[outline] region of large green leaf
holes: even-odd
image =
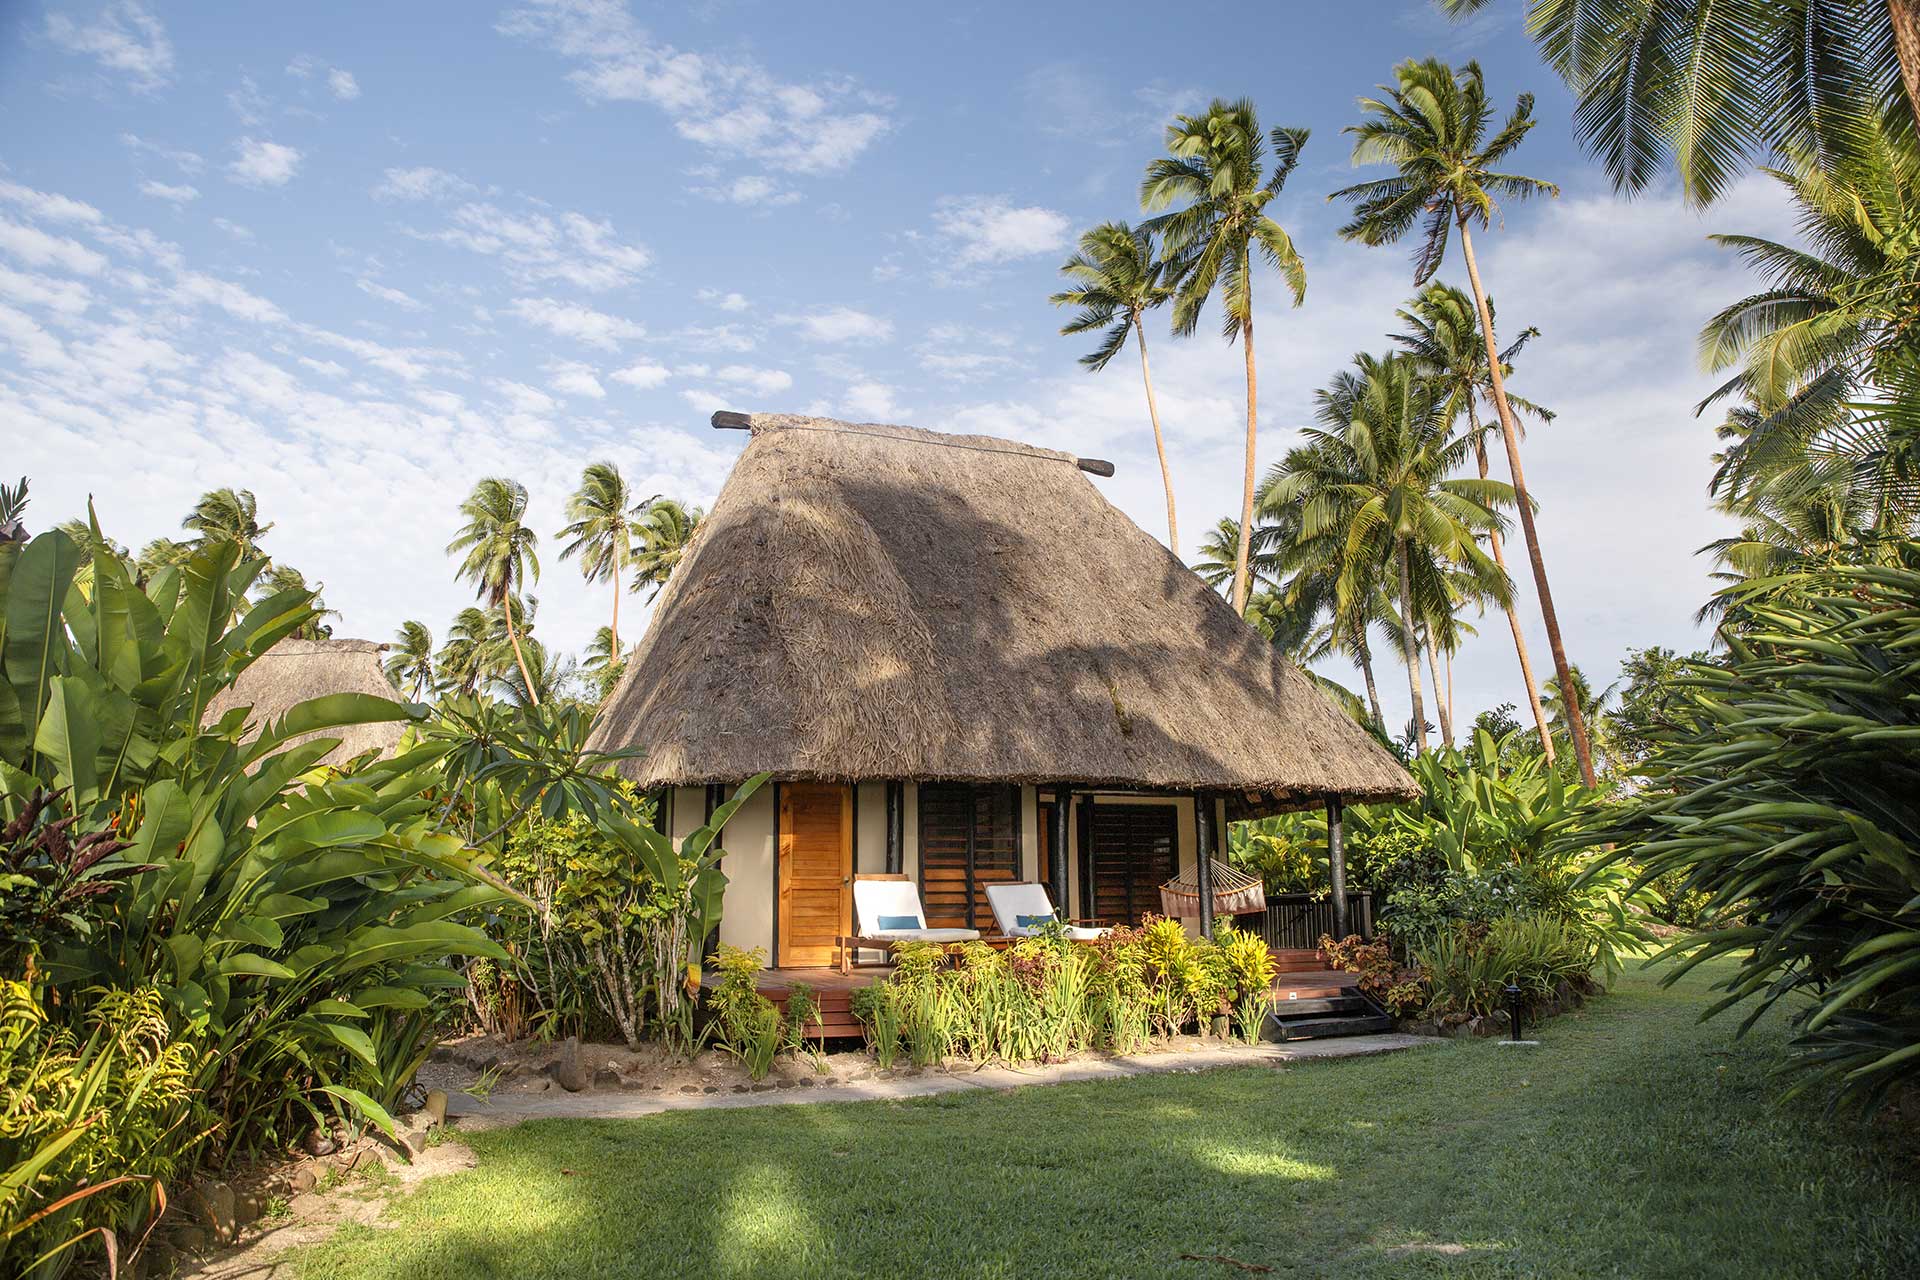
[[[401,963],[430,955],[459,955],[482,956],[508,961],[508,954],[478,929],[445,921],[435,921],[402,927],[372,926],[358,930],[348,938],[339,971],[344,975],[375,964]]]
[[[85,810],[98,796],[99,725],[92,695],[84,682],[72,677],[54,676],[48,683],[45,708],[34,739],[34,750],[54,764],[56,786],[72,788],[72,801],[76,812]]]
[[[82,557],[80,547],[65,533],[55,528],[34,538],[17,556],[8,582],[5,603],[5,648],[2,658],[7,681],[13,686],[25,725],[37,726],[45,708],[51,679],[66,669],[69,653],[60,615],[71,581]]]

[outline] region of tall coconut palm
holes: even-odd
[[[17,486],[0,485],[0,543],[25,543],[30,539],[24,521],[24,512],[29,502],[27,477],[22,476]]]
[[[1444,395],[1423,377],[1413,359],[1398,354],[1380,358],[1362,356],[1317,394],[1316,418],[1323,425],[1305,430],[1302,444],[1290,451],[1271,481],[1271,501],[1283,505],[1300,504],[1302,537],[1338,534],[1345,546],[1339,590],[1344,601],[1367,589],[1372,572],[1386,566],[1398,590],[1402,655],[1409,683],[1415,739],[1421,751],[1427,747],[1425,709],[1417,641],[1417,620],[1450,609],[1448,574],[1470,572],[1485,593],[1497,599],[1511,592],[1506,577],[1479,547],[1475,535],[1500,522],[1497,508],[1513,502],[1511,488],[1491,480],[1451,478],[1468,457],[1471,442],[1453,433]]]
[[[1702,205],[1720,196],[1754,157],[1783,152],[1809,156],[1819,164],[1863,130],[1884,127],[1911,139],[1920,116],[1920,0],[1794,0],[1771,3],[1712,3],[1706,0],[1529,0],[1527,26],[1546,60],[1576,94],[1575,132],[1602,160],[1617,189],[1635,193],[1652,184],[1671,160],[1689,199]],[[1481,10],[1490,0],[1439,0],[1442,7],[1459,16]]]
[[[588,584],[608,579],[613,585],[613,602],[610,635],[614,653],[619,653],[618,626],[621,597],[626,593],[625,568],[631,554],[635,518],[641,516],[652,499],[637,501],[614,463],[603,461],[590,464],[583,470],[579,486],[567,501],[566,513],[570,521],[558,537],[571,540],[559,552],[563,561],[579,553],[581,573]]]
[[[198,535],[195,541],[199,547],[218,542],[231,542],[240,546],[244,558],[258,558],[266,554],[260,546],[260,539],[275,526],[271,523],[259,523],[257,499],[251,490],[223,488],[204,493],[182,522],[182,528]]]
[[[386,675],[399,687],[408,689],[410,697],[417,701],[426,689],[432,687],[435,679],[433,635],[423,623],[408,619],[401,624],[384,664]]]
[[[1894,400],[1910,394],[1920,362],[1920,151],[1877,134],[1837,156],[1828,170],[1800,166],[1766,171],[1785,188],[1796,207],[1805,249],[1743,234],[1714,236],[1767,276],[1765,289],[1724,308],[1702,330],[1700,352],[1709,369],[1738,368],[1700,407],[1736,394],[1761,413],[1729,448],[1714,490],[1736,497],[1781,465],[1792,466],[1811,447],[1837,455],[1850,453],[1865,465],[1882,456],[1911,473],[1920,470],[1920,441],[1907,434],[1862,436],[1859,400]]]
[[[320,594],[325,584],[309,585],[303,574],[292,566],[274,563],[255,583],[254,598],[256,602],[278,594],[295,592],[311,594],[312,616],[289,634],[294,638],[310,640],[331,637],[332,629],[325,619],[339,616],[338,611],[327,607]]]
[[[1089,371],[1101,371],[1124,346],[1130,331],[1135,335],[1152,430],[1162,476],[1167,512],[1170,550],[1179,555],[1174,489],[1152,383],[1143,315],[1171,299],[1174,290],[1164,281],[1165,264],[1156,259],[1152,234],[1122,222],[1108,222],[1081,234],[1078,251],[1059,268],[1073,286],[1051,296],[1053,305],[1080,307],[1080,312],[1059,331],[1065,336],[1101,330],[1101,341],[1095,350],[1079,358]]]
[[[1254,342],[1254,252],[1279,272],[1297,307],[1305,299],[1306,269],[1287,232],[1266,211],[1297,164],[1309,132],[1283,126],[1263,135],[1253,103],[1245,99],[1230,103],[1216,99],[1203,115],[1180,115],[1165,130],[1169,156],[1151,161],[1139,192],[1143,209],[1154,210],[1185,202],[1183,207],[1150,219],[1145,227],[1161,239],[1174,289],[1173,332],[1190,337],[1208,300],[1219,289],[1225,338],[1242,344],[1246,386],[1246,435],[1240,527],[1253,527],[1257,460],[1257,375]],[[1235,611],[1244,611],[1250,588],[1246,560],[1248,546],[1239,547],[1231,596]],[[1266,148],[1270,142],[1274,154],[1271,174],[1266,172]]]
[[[1455,420],[1465,417],[1480,478],[1488,478],[1490,468],[1485,434],[1477,410],[1482,397],[1491,398],[1488,358],[1473,302],[1458,288],[1437,281],[1429,284],[1409,305],[1396,312],[1410,332],[1391,335],[1447,393]],[[1526,692],[1526,702],[1532,709],[1539,741],[1549,764],[1554,760],[1553,739],[1546,720],[1517,608],[1510,599],[1505,609]],[[1500,354],[1504,374],[1510,374],[1514,357],[1539,330],[1529,327]],[[1502,535],[1497,528],[1488,532],[1490,550],[1502,571],[1507,572]],[[1552,418],[1542,407],[1509,393],[1509,404],[1542,419]],[[1492,297],[1487,298],[1488,314],[1498,318]]]
[[[690,544],[704,516],[701,508],[687,506],[673,499],[655,498],[647,503],[636,527],[637,539],[633,561],[632,590],[646,590],[650,602],[666,583]]]
[[[447,640],[437,652],[434,662],[436,685],[441,690],[472,694],[495,678],[488,612],[470,605],[459,612],[449,630]]]
[[[530,675],[510,603],[519,587],[538,580],[540,570],[535,550],[539,535],[526,526],[527,490],[516,481],[505,477],[488,477],[480,481],[459,509],[467,522],[447,548],[448,554],[466,553],[455,576],[475,582],[478,596],[496,609],[503,609],[507,634],[530,701],[538,706],[537,684]]]
[[[1497,197],[1519,199],[1559,193],[1552,183],[1494,168],[1517,148],[1534,125],[1531,95],[1522,94],[1502,127],[1489,138],[1486,130],[1494,115],[1478,64],[1470,62],[1459,72],[1437,59],[1403,62],[1395,70],[1395,86],[1382,86],[1384,97],[1359,100],[1366,121],[1347,130],[1355,137],[1352,156],[1355,165],[1386,162],[1398,168],[1397,175],[1350,186],[1329,198],[1352,200],[1355,214],[1340,234],[1373,245],[1396,242],[1419,225],[1414,282],[1424,284],[1441,265],[1453,229],[1457,230],[1487,352],[1489,376],[1543,620],[1561,686],[1571,688],[1568,663],[1519,452],[1519,427],[1506,391],[1493,322],[1472,242],[1472,225],[1486,226],[1499,209]],[[1568,724],[1584,782],[1595,784],[1590,744],[1576,694],[1569,705]]]

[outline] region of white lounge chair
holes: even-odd
[[[901,941],[921,941],[941,944],[978,940],[981,932],[968,928],[929,928],[917,886],[902,874],[875,874],[854,876],[853,895],[857,934],[836,939],[840,972],[847,973],[856,949],[890,950],[893,943]]]
[[[987,885],[986,893],[1000,931],[1009,938],[1023,938],[1032,936],[1047,923],[1057,920],[1057,913],[1045,886],[1034,881]],[[1087,942],[1096,941],[1111,932],[1110,928],[1076,921],[1065,923],[1065,935],[1069,940]]]

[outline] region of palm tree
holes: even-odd
[[[1146,397],[1166,500],[1170,550],[1179,555],[1175,498],[1151,377],[1143,321],[1144,313],[1170,300],[1174,291],[1164,280],[1165,264],[1156,259],[1151,234],[1122,222],[1107,222],[1081,235],[1078,250],[1060,269],[1074,286],[1050,297],[1053,306],[1079,306],[1081,312],[1059,330],[1064,336],[1104,329],[1099,347],[1079,359],[1089,371],[1101,371],[1124,346],[1130,331],[1136,336]]]
[[[1477,411],[1480,398],[1492,396],[1486,345],[1481,338],[1475,305],[1455,286],[1433,281],[1399,315],[1412,332],[1390,336],[1420,363],[1425,375],[1439,383],[1449,397],[1453,420],[1466,417],[1479,477],[1486,479],[1490,470],[1484,430]],[[1553,741],[1546,720],[1517,608],[1510,598],[1505,610],[1526,691],[1526,701],[1533,710],[1538,738],[1549,764],[1554,760]],[[1512,359],[1539,330],[1529,327],[1500,354],[1504,375],[1511,372]],[[1496,563],[1507,573],[1502,536],[1497,528],[1488,531],[1489,545]],[[1509,393],[1509,403],[1544,420],[1552,419],[1547,410]],[[1491,296],[1486,303],[1489,316],[1498,316]]]
[[[1701,331],[1702,358],[1710,369],[1740,368],[1700,406],[1737,393],[1760,413],[1741,432],[1715,479],[1715,491],[1737,496],[1781,466],[1796,466],[1809,448],[1871,465],[1877,458],[1913,474],[1920,466],[1908,433],[1862,432],[1861,399],[1901,400],[1920,369],[1920,153],[1877,133],[1834,159],[1830,172],[1806,167],[1766,171],[1786,188],[1798,212],[1805,250],[1748,235],[1715,235],[1768,277],[1766,288],[1723,309]]]
[[[437,653],[434,665],[438,689],[472,694],[494,679],[496,672],[492,659],[489,614],[485,611],[470,605],[458,614],[449,630],[447,641]]]
[[[30,539],[24,523],[24,511],[29,502],[27,477],[22,476],[17,486],[0,485],[0,543],[25,543]]]
[[[399,687],[408,688],[410,697],[417,701],[425,690],[433,686],[435,678],[433,635],[423,623],[408,619],[401,624],[384,665],[387,676]]]
[[[650,602],[666,583],[691,542],[705,513],[698,507],[688,507],[673,499],[655,498],[644,505],[644,512],[637,528],[638,544],[633,560],[634,570],[632,589],[637,591],[647,587],[647,598]]]
[[[1257,381],[1254,342],[1253,250],[1282,274],[1296,307],[1305,299],[1305,266],[1286,231],[1265,212],[1296,165],[1308,131],[1279,127],[1263,136],[1253,104],[1245,99],[1231,103],[1216,99],[1202,116],[1179,115],[1166,131],[1166,145],[1171,154],[1150,163],[1140,192],[1143,209],[1161,209],[1184,200],[1184,207],[1149,220],[1145,228],[1159,236],[1169,263],[1169,283],[1175,287],[1173,329],[1178,336],[1191,336],[1207,301],[1219,287],[1224,315],[1223,335],[1242,344],[1246,379],[1246,431],[1241,528],[1253,527],[1257,460]],[[1243,612],[1251,589],[1246,564],[1247,546],[1241,546],[1233,578],[1232,605]],[[1263,178],[1266,145],[1270,142],[1274,152],[1274,170]]]
[[[1562,695],[1563,685],[1556,679],[1549,679],[1542,696],[1543,705],[1556,732],[1565,732],[1569,724],[1567,713],[1570,706],[1577,705],[1584,709],[1596,726],[1605,726],[1611,711],[1609,704],[1620,690],[1618,681],[1595,693],[1578,665],[1573,668],[1571,686],[1575,695],[1571,700]],[[1608,754],[1606,739],[1596,732],[1596,745],[1603,757]]]
[[[447,548],[448,554],[467,553],[455,576],[476,582],[478,596],[497,609],[503,609],[508,639],[531,703],[539,705],[537,689],[528,669],[510,602],[523,582],[539,580],[539,566],[534,548],[539,536],[524,524],[528,493],[517,481],[504,477],[483,478],[459,509],[468,521]]]
[[[296,592],[310,595],[313,616],[290,633],[293,638],[309,640],[330,637],[333,631],[324,619],[339,616],[338,611],[328,608],[319,594],[325,584],[309,585],[300,571],[288,565],[270,564],[268,570],[256,581],[254,598],[256,602],[278,594]]]
[[[204,493],[182,522],[182,528],[197,534],[194,545],[201,547],[218,542],[233,542],[241,548],[244,559],[260,558],[266,554],[260,546],[260,539],[275,526],[271,523],[259,524],[256,496],[248,489],[222,488]]]
[[[1910,0],[1727,4],[1696,0],[1655,4],[1640,0],[1529,0],[1527,26],[1549,64],[1577,95],[1576,132],[1602,159],[1617,190],[1637,193],[1656,180],[1671,157],[1689,199],[1702,205],[1720,196],[1753,157],[1775,152],[1808,156],[1824,167],[1827,157],[1864,131],[1882,127],[1911,138],[1920,119],[1920,3]],[[1480,10],[1489,0],[1439,0],[1456,17]]]
[[[1510,487],[1490,480],[1448,478],[1462,465],[1472,445],[1466,438],[1453,435],[1445,396],[1422,376],[1411,357],[1392,355],[1382,358],[1363,356],[1316,395],[1319,427],[1305,430],[1303,443],[1290,451],[1270,481],[1272,504],[1300,506],[1302,538],[1337,535],[1345,544],[1338,589],[1344,603],[1367,591],[1373,568],[1390,566],[1397,587],[1401,648],[1409,683],[1415,739],[1421,751],[1427,748],[1416,619],[1451,611],[1449,575],[1459,570],[1471,574],[1479,589],[1498,600],[1511,592],[1505,576],[1479,547],[1474,535],[1500,522],[1496,509],[1513,501]]]
[[[1358,184],[1332,194],[1354,202],[1354,219],[1341,229],[1342,236],[1372,245],[1395,242],[1421,223],[1414,282],[1424,284],[1440,266],[1453,228],[1457,228],[1488,359],[1488,372],[1539,602],[1557,674],[1564,688],[1570,685],[1566,655],[1519,454],[1518,425],[1508,397],[1491,314],[1472,245],[1471,224],[1486,226],[1498,210],[1497,195],[1517,199],[1559,192],[1554,184],[1493,168],[1519,145],[1533,126],[1531,95],[1522,94],[1503,126],[1490,139],[1485,135],[1493,114],[1478,65],[1470,61],[1459,73],[1437,59],[1404,62],[1395,69],[1396,86],[1382,86],[1385,98],[1362,98],[1360,106],[1369,119],[1347,131],[1355,136],[1352,159],[1356,165],[1384,162],[1397,166],[1397,175]],[[1583,780],[1595,785],[1590,745],[1576,695],[1567,717]]]
[[[563,561],[579,552],[583,577],[590,584],[606,579],[613,583],[613,606],[610,633],[613,650],[619,652],[618,634],[619,606],[626,589],[623,573],[632,549],[634,517],[642,515],[651,499],[635,503],[630,489],[614,463],[603,461],[590,464],[582,472],[580,484],[568,501],[566,511],[571,523],[560,531],[559,537],[572,540],[559,553]]]

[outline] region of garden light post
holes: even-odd
[[[1326,803],[1330,884],[1333,915],[1333,934],[1337,940],[1344,941],[1349,932],[1349,916],[1346,889],[1346,871],[1343,822],[1343,802],[1337,795],[1328,795]]]
[[[1521,988],[1517,984],[1509,983],[1504,987],[1510,1020],[1510,1039],[1517,1043],[1523,1041],[1522,1029],[1523,1009]]]

